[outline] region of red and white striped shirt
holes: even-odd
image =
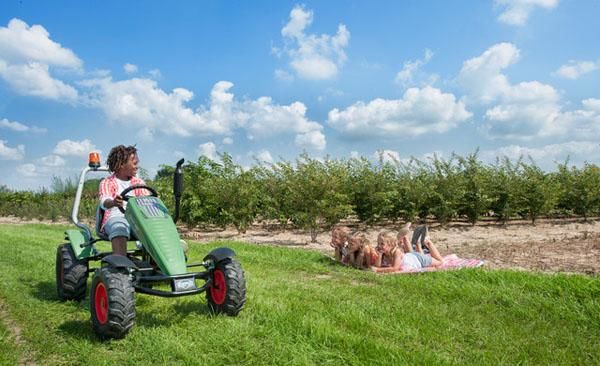
[[[119,181],[114,173],[101,181],[99,187],[99,195],[100,203],[103,207],[105,199],[114,199],[124,189],[123,187],[119,188]],[[113,208],[106,210],[100,227],[102,231],[105,224],[111,216],[122,216],[122,213],[118,210],[118,206]],[[128,182],[127,186],[145,184],[143,180],[134,176]],[[144,189],[136,189],[131,192],[127,195],[137,196],[146,194]]]

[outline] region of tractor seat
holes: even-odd
[[[109,241],[109,239],[107,235],[104,231],[101,230],[101,225],[104,217],[105,211],[101,206],[102,205],[98,204],[96,212],[96,223],[95,227],[96,235],[102,240]],[[137,241],[138,239],[132,229],[130,232],[130,236],[129,241]]]

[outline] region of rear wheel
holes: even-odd
[[[232,259],[226,259],[217,263],[211,274],[211,283],[206,292],[208,304],[211,310],[216,313],[224,313],[230,316],[236,316],[243,307],[246,301],[246,285],[243,271],[239,262]]]
[[[58,246],[56,257],[56,277],[57,293],[60,300],[80,300],[85,298],[87,290],[88,266],[86,261],[81,261],[77,259],[70,244],[66,243]]]
[[[110,266],[106,266],[96,271],[92,281],[92,286],[90,298],[90,309],[93,328],[96,334],[102,339],[113,338],[123,338],[130,330],[134,325],[136,315],[134,289],[128,273],[120,271]]]

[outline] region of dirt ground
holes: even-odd
[[[600,274],[600,218],[585,222],[581,220],[540,220],[534,227],[529,221],[515,221],[502,225],[495,222],[479,223],[475,226],[465,223],[453,223],[444,227],[433,223],[430,227],[430,236],[443,255],[454,253],[463,258],[485,259],[487,268],[508,268],[520,270],[593,274]],[[263,244],[314,249],[333,255],[333,251],[329,245],[330,232],[319,232],[316,243],[310,243],[310,235],[304,231],[288,229],[284,230],[263,225],[255,225],[244,234],[238,234],[235,229],[221,230],[180,229],[185,237],[204,242],[222,239],[242,241]],[[397,230],[399,226],[390,225],[384,226],[368,227],[348,221],[351,230],[364,230],[372,243],[376,243],[377,234],[383,230]]]
[[[463,258],[485,259],[487,268],[508,268],[521,270],[591,274],[596,275],[600,274],[600,217],[585,222],[581,220],[539,220],[534,227],[528,221],[511,221],[506,226],[493,222],[483,222],[473,226],[466,223],[455,222],[443,227],[434,223],[430,227],[430,236],[437,245],[443,255],[454,253]],[[285,230],[275,225],[254,225],[245,234],[239,234],[232,227],[225,230],[215,228],[191,229],[179,227],[183,237],[202,242],[218,240],[234,240],[260,244],[313,249],[332,254],[332,250],[329,245],[330,233],[325,231],[318,234],[316,243],[311,243],[309,234],[305,231],[290,229]],[[372,243],[376,242],[377,234],[382,230],[397,230],[400,225],[393,225],[368,227],[352,221],[344,223],[352,229],[365,231]],[[10,217],[0,217],[0,223],[10,223],[15,224],[41,221],[26,221]]]

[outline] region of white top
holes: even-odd
[[[116,206],[109,209],[105,208],[105,203],[107,199],[114,199],[110,196],[102,196],[100,199],[102,209],[106,211],[105,215],[110,212],[110,217],[124,217],[124,214]],[[131,186],[131,180],[124,181],[126,180],[121,180],[115,177],[115,180],[117,184],[119,193]],[[123,209],[127,208],[126,207],[127,203],[125,200],[123,203]],[[130,191],[126,196],[132,196],[134,192]]]
[[[405,270],[409,270],[418,269],[422,268],[422,267],[421,263],[417,257],[413,252],[409,252],[404,255],[402,261],[402,269]]]

